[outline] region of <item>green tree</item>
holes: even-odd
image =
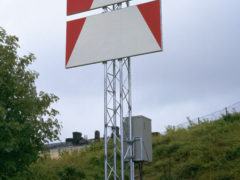
[[[44,144],[54,140],[58,140],[58,136],[60,132],[61,127],[56,117],[58,115],[58,111],[50,107],[52,103],[55,103],[59,98],[53,94],[49,94],[42,92],[37,92],[35,84],[35,81],[38,76],[38,73],[29,69],[28,66],[32,64],[35,59],[34,55],[30,54],[26,56],[20,57],[16,54],[19,47],[17,37],[8,35],[4,29],[0,27],[0,179],[7,179],[15,176],[17,172],[27,169],[30,164],[38,159],[39,152],[44,150]]]

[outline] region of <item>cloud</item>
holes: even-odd
[[[162,0],[163,52],[146,55],[132,58],[133,114],[146,116],[153,119],[153,131],[163,131],[168,124],[175,125],[186,121],[186,116],[195,117],[204,115],[225,107],[239,100],[240,80],[239,62],[240,54],[240,38],[239,34],[240,22],[239,0],[195,0]],[[21,48],[20,55],[32,52],[36,55],[37,59],[32,68],[41,73],[37,83],[38,90],[54,93],[60,97],[59,103],[55,105],[62,115],[58,117],[63,123],[61,139],[71,136],[71,131],[80,131],[92,138],[95,130],[99,129],[103,135],[103,67],[101,63],[89,66],[66,70],[64,66],[65,57],[66,21],[70,19],[66,17],[66,0],[41,1],[27,0],[16,1],[12,0],[0,0],[0,26],[4,27],[8,33],[17,35],[20,39]]]

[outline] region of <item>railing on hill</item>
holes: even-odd
[[[198,122],[208,121],[212,121],[216,120],[229,113],[240,112],[240,102],[236,102],[238,103],[235,103],[225,108],[210,114],[200,117],[192,119],[190,119],[189,117],[188,122],[183,123],[176,126],[174,127],[179,128],[186,128],[191,124],[189,123],[198,124]]]

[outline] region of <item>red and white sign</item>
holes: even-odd
[[[66,58],[66,68],[68,68],[85,65],[121,58],[140,55],[143,54],[161,51],[162,49],[161,26],[160,9],[160,0],[155,0],[155,1],[126,8],[116,11],[105,13],[67,22],[67,35]]]
[[[123,2],[125,2],[128,0],[67,0],[67,15],[70,15],[94,9],[99,8],[106,6]]]

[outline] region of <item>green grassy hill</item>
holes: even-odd
[[[153,137],[153,162],[144,164],[143,171],[144,176],[143,177],[144,180],[232,180],[230,179],[239,180],[240,178],[240,113],[235,113],[231,115],[227,115],[216,121],[210,122],[200,122],[196,125],[192,125],[187,129],[183,129],[167,128],[167,134]],[[103,142],[91,144],[91,146],[79,152],[70,153],[66,152],[61,152],[59,159],[50,159],[46,154],[44,157],[40,158],[38,162],[32,165],[29,171],[19,175],[25,179],[47,180],[50,179],[69,179],[103,180],[104,170],[103,168],[104,156]]]

